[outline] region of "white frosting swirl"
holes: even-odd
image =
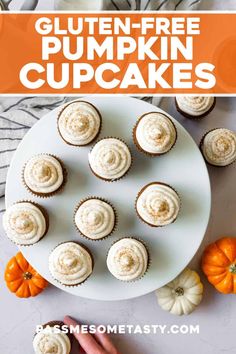
[[[203,140],[202,149],[205,158],[210,164],[218,166],[226,166],[230,164],[236,160],[236,134],[232,131],[227,129],[219,128],[213,130],[206,134]]]
[[[68,242],[61,244],[54,249],[50,255],[49,260],[49,269],[54,279],[65,285],[71,286],[80,284],[87,279],[92,272],[92,259],[88,251],[78,244],[71,242]]]
[[[138,197],[136,203],[136,208],[138,213],[142,220],[151,225],[156,226],[162,226],[170,224],[175,221],[178,215],[180,208],[180,200],[176,192],[172,188],[168,186],[163,184],[153,183],[154,184],[147,185],[142,191]]]
[[[175,127],[171,120],[166,116],[161,113],[157,112],[151,112],[143,116],[139,121],[136,127],[136,138],[138,143],[142,150],[152,154],[160,154],[165,153],[170,150],[175,143],[177,136]]]
[[[62,166],[58,160],[52,156],[45,154],[41,154],[31,158],[27,163],[24,170],[24,180],[26,184],[30,189],[32,191],[38,193],[46,194],[51,193],[57,190],[62,184],[64,179]]]
[[[81,101],[73,102],[66,106],[60,114],[58,120],[58,125],[59,131],[64,140],[73,145],[81,146],[89,144],[97,135],[100,129],[101,123],[101,118],[99,113],[94,106],[87,102]]]
[[[107,261],[107,265],[110,272],[118,279],[124,281],[133,281],[142,277],[147,270],[148,262],[148,254],[145,246],[139,241],[135,239],[128,238],[124,238],[114,243],[110,249],[108,253]]]
[[[101,200],[97,199],[93,199],[91,198],[81,204],[75,214],[75,223],[78,228],[82,234],[91,239],[95,240],[100,239],[109,235],[112,231],[114,227],[115,221],[115,216],[113,208],[107,203]]]
[[[9,238],[15,243],[19,245],[32,245],[39,241],[44,235],[46,230],[46,223],[45,218],[40,209],[33,204],[28,202],[20,202],[15,204],[8,208],[3,216],[3,226],[6,233]]]
[[[33,342],[33,346],[35,354],[69,354],[71,351],[71,345],[69,337],[64,333],[58,329],[51,327],[48,326],[35,335]]]
[[[214,104],[215,98],[211,96],[177,96],[176,98],[177,104],[181,111],[191,116],[200,116],[208,112]]]
[[[89,155],[89,160],[90,166],[94,173],[100,177],[106,180],[115,180],[121,178],[129,169],[131,165],[131,154],[126,144],[118,139],[114,138],[105,138],[100,141],[94,146]]]

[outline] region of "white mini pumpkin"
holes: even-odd
[[[202,299],[203,289],[203,285],[198,274],[194,271],[188,268],[186,268],[178,277],[168,284],[160,289],[156,290],[156,294],[158,302],[162,309],[170,312],[175,315],[187,315],[193,312],[200,303]]]

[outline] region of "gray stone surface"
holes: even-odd
[[[202,2],[200,6],[200,10],[236,10],[236,7],[235,0],[202,0]],[[49,10],[53,10],[54,6],[54,0],[39,0],[39,3],[36,10],[40,10],[44,11]],[[12,3],[11,8],[16,9],[14,8],[19,8],[20,6],[24,1],[25,0],[12,0]]]
[[[223,296],[216,292],[206,281],[200,270],[200,274],[205,286],[205,293],[202,303],[194,313],[188,317],[178,318],[164,312],[158,307],[154,293],[133,300],[118,302],[98,302],[74,297],[51,286],[41,295],[34,299],[20,300],[8,292],[4,283],[4,269],[8,259],[16,253],[17,249],[6,239],[0,225],[0,312],[1,316],[0,327],[0,354],[32,354],[32,339],[36,325],[55,319],[61,319],[68,313],[84,323],[107,324],[139,324],[184,325],[200,325],[200,333],[189,335],[177,334],[127,335],[119,335],[114,338],[122,354],[173,354],[177,352],[184,354],[231,354],[236,353],[235,331],[236,317],[235,296],[231,295]],[[212,210],[210,223],[204,240],[198,252],[190,264],[193,269],[199,270],[200,257],[203,249],[208,243],[223,235],[236,235],[235,217],[236,213],[236,202],[235,180],[236,164],[224,169],[209,168],[212,187]],[[221,98],[217,100],[216,108],[210,116],[199,122],[187,120],[176,113],[172,99],[165,98],[161,106],[177,118],[193,136],[197,143],[204,132],[212,128],[220,126],[236,129],[235,113],[236,109],[236,98]],[[236,10],[235,0],[204,0],[201,8]],[[53,0],[41,0],[38,9],[45,10],[52,10]],[[73,354],[79,354],[75,346]]]
[[[200,9],[203,10],[236,10],[236,7],[235,0],[202,0],[202,3]],[[52,10],[54,5],[54,0],[39,0],[38,10]],[[24,0],[19,0],[22,1]]]

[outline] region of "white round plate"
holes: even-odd
[[[14,156],[8,173],[6,189],[6,205],[9,206],[13,203],[20,200],[35,200],[48,210],[50,218],[50,225],[48,233],[40,242],[33,246],[20,248],[26,258],[38,272],[50,282],[63,290],[75,295],[98,300],[115,300],[128,299],[146,294],[164,285],[175,278],[188,264],[196,252],[203,238],[209,220],[211,197],[209,178],[206,166],[197,146],[184,128],[172,118],[177,128],[178,138],[176,145],[169,153],[161,157],[151,158],[137,151],[132,141],[132,129],[138,117],[148,112],[162,110],[141,100],[127,97],[90,97],[82,99],[93,103],[101,112],[103,119],[103,125],[100,137],[112,136],[121,138],[128,143],[131,149],[134,161],[131,169],[127,176],[121,180],[113,183],[100,180],[92,174],[88,165],[88,153],[91,147],[73,147],[66,144],[60,137],[57,130],[57,119],[58,109],[51,112],[43,118],[28,132],[19,146]],[[137,216],[134,207],[136,195],[141,188],[152,181],[161,181],[171,185],[177,190],[181,198],[182,206],[180,214],[175,223],[162,228],[153,228],[141,222]],[[53,280],[48,269],[48,258],[50,253],[59,243],[72,240],[79,241],[88,247],[94,256],[95,264],[93,274],[85,283],[77,287],[65,287]],[[51,153],[62,159],[68,171],[68,181],[63,192],[51,198],[38,198],[30,194],[23,185],[21,179],[22,168],[27,160],[32,156],[39,153]],[[127,283],[116,280],[109,272],[106,266],[106,256],[109,248],[114,241],[125,236],[133,236],[144,240],[149,250],[151,258],[151,265],[147,273],[142,279],[132,283]],[[75,207],[80,200],[89,196],[96,196],[106,198],[115,206],[118,216],[118,226],[116,232],[104,241],[91,241],[83,239],[77,232],[73,224],[73,215]]]

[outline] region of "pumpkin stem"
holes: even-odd
[[[236,264],[231,264],[229,268],[229,271],[234,274],[236,274]]]
[[[184,289],[181,287],[179,287],[175,289],[175,294],[178,296],[183,296],[184,294]]]
[[[32,274],[30,272],[27,272],[23,273],[23,278],[26,280],[30,280],[32,278]]]

